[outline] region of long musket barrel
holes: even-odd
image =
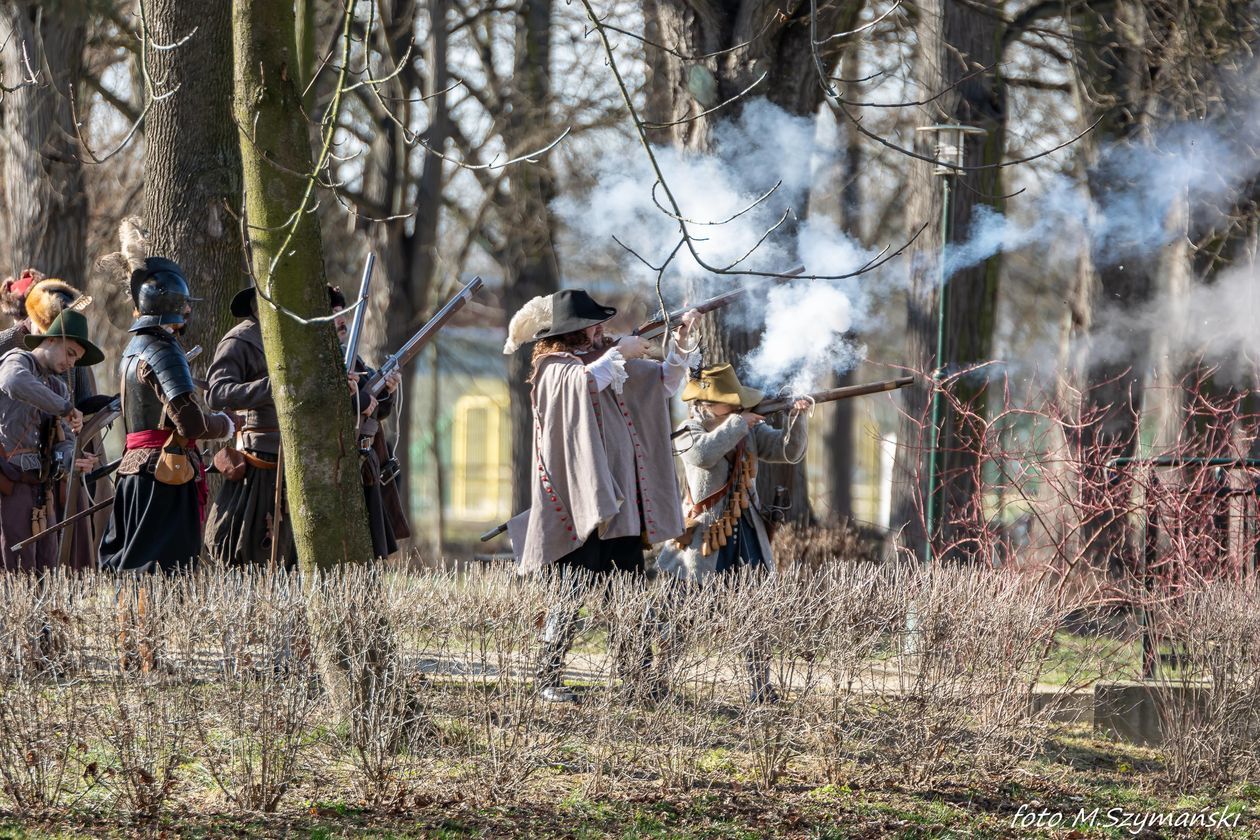
[[[915,378],[910,376],[895,379],[834,388],[805,395],[817,403],[847,399],[860,396],[900,389],[914,384]],[[763,401],[750,410],[754,413],[764,415],[790,408],[795,398],[789,396],[772,398]]]
[[[916,378],[909,376],[895,379],[829,389],[806,395],[818,403],[833,401],[895,390],[914,384]],[[768,414],[790,408],[795,397],[776,397],[760,403],[751,410],[758,414]],[[508,529],[507,523],[503,523],[481,535],[480,540],[486,542],[493,539]],[[686,429],[681,429],[670,436],[673,438],[685,433]]]
[[[798,266],[794,268],[761,282],[750,284],[705,300],[697,304],[670,312],[667,319],[658,318],[645,322],[634,330],[633,334],[648,340],[655,340],[664,334],[667,324],[677,324],[688,310],[695,309],[703,315],[728,305],[754,289],[761,287],[774,280],[799,276],[805,272],[804,266]]]
[[[387,376],[408,364],[456,313],[466,305],[473,295],[483,287],[484,282],[480,276],[476,276],[449,301],[395,353],[386,359],[367,383],[369,393],[373,396],[378,396],[384,387],[384,381]]]
[[[113,504],[115,499],[112,497],[98,502],[66,519],[51,526],[45,530],[13,545],[13,551],[19,551],[26,546],[48,536],[56,534],[79,521]]]
[[[345,363],[347,370],[353,370],[354,363],[365,317],[367,306],[367,301],[373,276],[375,257],[374,252],[369,251],[363,270],[357,307],[353,319],[346,344]]]
[[[494,538],[508,530],[508,524],[505,522],[486,532],[481,535],[480,541],[486,542]]]

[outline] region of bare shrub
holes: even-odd
[[[1260,770],[1260,605],[1258,588],[1253,580],[1241,584],[1207,583],[1186,592],[1163,609],[1160,625],[1175,656],[1158,680],[1162,743],[1170,783],[1179,788],[1223,787],[1234,782],[1253,779]]]
[[[312,733],[314,716],[322,700],[315,677],[300,581],[284,572],[214,570],[197,576],[185,599],[182,659],[188,663],[213,652],[203,679],[190,690],[198,758],[224,796],[239,808],[273,813],[308,763],[316,739]]]
[[[25,574],[0,577],[0,614],[7,618],[0,625],[0,746],[0,775],[4,794],[16,814],[27,816],[43,814],[74,805],[92,786],[94,778],[82,774],[90,759],[82,723],[92,693],[75,661],[87,649],[86,640],[76,632],[83,627],[70,618],[70,605],[81,598],[81,581],[54,574],[42,579]]]
[[[492,569],[450,583],[439,614],[445,633],[435,634],[438,660],[450,663],[449,673],[444,675],[440,692],[443,740],[460,762],[458,782],[479,797],[512,797],[538,771],[560,760],[566,736],[563,728],[552,724],[551,718],[566,711],[544,709],[533,681],[541,623],[547,608],[562,596],[559,583],[517,579],[508,571]]]
[[[196,726],[196,715],[185,673],[186,664],[168,656],[173,626],[179,624],[193,592],[190,581],[152,577],[97,578],[114,594],[112,610],[107,610],[102,627],[112,627],[107,648],[112,661],[102,681],[101,699],[87,719],[93,736],[100,746],[102,759],[98,772],[102,788],[111,794],[116,807],[137,820],[153,820],[167,808],[183,781],[183,764],[189,760],[189,739]]]
[[[312,583],[310,619],[322,644],[335,646],[341,678],[349,687],[350,706],[339,714],[339,744],[347,753],[359,794],[372,805],[397,803],[409,790],[410,782],[404,770],[414,751],[430,731],[418,680],[413,679],[400,643],[409,624],[406,612],[393,608],[400,602],[398,578],[369,567],[353,567],[322,577]]]

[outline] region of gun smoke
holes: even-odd
[[[841,154],[833,141],[818,136],[816,120],[792,115],[765,100],[750,100],[736,119],[722,123],[715,130],[713,155],[659,148],[656,153],[667,184],[678,201],[701,259],[710,266],[778,272],[803,262],[810,274],[836,275],[856,271],[873,256],[826,217],[804,218],[810,186]],[[750,384],[776,391],[788,384],[793,391],[812,390],[831,372],[846,370],[861,360],[859,351],[844,335],[857,327],[866,306],[856,298],[859,287],[850,281],[793,281],[766,292],[755,291],[746,304],[724,310],[724,318],[737,318],[744,329],[761,332],[758,351],[746,360],[740,374]],[[657,273],[643,262],[661,265],[680,239],[679,222],[663,209],[667,201],[643,152],[636,148],[604,156],[596,166],[595,188],[581,197],[565,196],[553,203],[553,210],[595,250],[617,249],[620,280],[640,290],[644,299],[653,299]],[[759,277],[715,274],[702,266],[684,246],[662,277],[662,290],[669,306],[729,291],[735,285],[765,282]],[[642,261],[617,245],[613,237],[640,254]],[[787,213],[787,220],[758,246],[759,242]]]

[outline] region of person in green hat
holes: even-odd
[[[82,416],[75,408],[62,377],[73,368],[94,365],[103,360],[102,351],[89,340],[88,321],[80,312],[67,309],[57,316],[44,333],[27,335],[23,340],[24,347],[13,348],[0,357],[0,547],[0,560],[6,570],[44,571],[56,565],[57,539],[42,539],[16,553],[11,546],[55,525],[56,513],[53,488],[69,468],[75,452],[75,437],[82,424]],[[96,465],[96,455],[82,456],[77,467],[88,471]]]

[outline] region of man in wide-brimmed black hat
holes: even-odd
[[[531,377],[534,414],[533,483],[530,509],[509,522],[509,532],[522,574],[549,570],[572,582],[568,597],[548,613],[537,682],[544,700],[574,700],[561,681],[565,658],[571,642],[581,595],[591,583],[615,572],[643,573],[645,546],[675,538],[684,530],[671,450],[668,400],[684,383],[690,351],[678,352],[696,315],[688,312],[663,363],[645,358],[652,345],[635,335],[614,342],[604,334],[605,325],[617,312],[581,290],[566,290],[529,302],[512,320],[505,352],[534,341]],[[631,666],[636,668],[643,653],[631,653]]]
[[[75,409],[63,376],[77,366],[96,365],[104,356],[89,337],[87,320],[80,312],[68,309],[57,315],[44,333],[24,336],[23,347],[12,349],[0,357],[0,517],[0,555],[7,570],[43,571],[56,565],[57,539],[50,537],[33,543],[18,554],[12,546],[56,524],[55,485],[70,468],[75,449],[75,436],[82,424],[82,415]],[[96,463],[95,455],[82,457],[79,469],[91,469]]]

